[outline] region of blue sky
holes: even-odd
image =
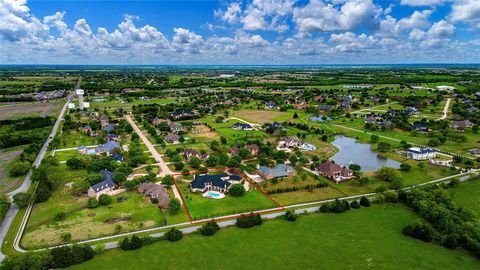
[[[166,1],[160,0],[138,1],[94,1],[0,0],[0,64],[273,64],[347,64],[372,63],[480,63],[480,0],[315,0],[187,1]]]

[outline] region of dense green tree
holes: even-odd
[[[108,205],[112,203],[112,201],[113,201],[111,196],[107,194],[101,194],[98,198],[99,204],[102,205]]]
[[[175,214],[179,212],[181,209],[181,205],[180,201],[176,198],[171,198],[169,204],[169,211],[171,214]]]
[[[238,196],[243,196],[245,192],[245,189],[243,185],[239,184],[233,184],[229,189],[229,194],[231,194],[233,196],[240,197]]]

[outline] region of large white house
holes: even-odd
[[[421,148],[419,147],[410,147],[412,148],[408,148],[407,151],[406,156],[411,159],[418,160],[428,160],[433,159],[436,157],[437,153],[434,149],[426,147]]]

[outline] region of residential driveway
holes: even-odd
[[[163,160],[161,155],[159,154],[153,145],[145,135],[141,131],[137,125],[133,120],[131,115],[126,115],[126,117],[127,121],[131,124],[135,132],[136,132],[147,147],[152,156],[155,160],[157,164],[160,168],[160,171],[157,176],[162,177],[166,176],[167,175],[172,175],[174,174]],[[175,185],[172,185],[172,190],[175,196],[180,202],[181,203],[183,203],[180,193]]]
[[[447,118],[447,117],[449,106],[451,99],[452,98],[448,98],[446,101],[442,114],[442,116],[438,119],[436,120],[443,120]]]

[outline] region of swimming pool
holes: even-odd
[[[206,191],[203,195],[203,197],[207,198],[218,199],[224,198],[226,196],[222,193],[217,191]]]

